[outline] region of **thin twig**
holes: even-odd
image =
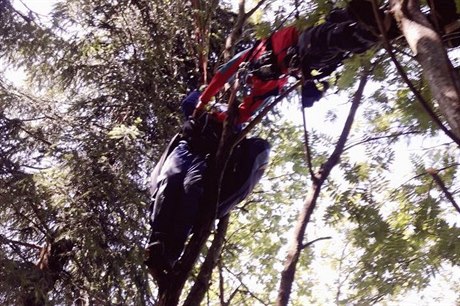
[[[308,132],[306,123],[306,119],[305,110],[302,105],[301,108],[303,121],[304,139],[304,141],[305,157],[308,165],[308,169],[310,174],[310,176],[313,181],[317,179],[314,172],[313,171],[312,159],[310,147],[309,142]]]
[[[414,180],[427,174],[427,172],[423,172],[421,173],[416,175],[408,179],[397,187],[390,195],[389,198],[392,198],[396,192],[400,190],[402,186],[403,186],[407,184],[412,180]],[[448,168],[460,166],[460,163],[454,163],[454,164],[438,169],[437,168],[437,172],[448,169]]]
[[[316,242],[322,240],[332,239],[332,237],[331,236],[327,236],[325,237],[321,237],[308,242],[302,245],[301,249],[304,249],[310,246]]]
[[[38,245],[29,243],[16,240],[13,240],[5,237],[1,235],[0,236],[0,241],[4,243],[14,244],[15,245],[19,245],[31,248],[38,249],[40,250],[42,247]]]
[[[414,134],[419,134],[422,132],[416,131],[409,131],[405,132],[398,132],[387,135],[372,137],[366,137],[362,140],[355,143],[349,145],[344,148],[344,151],[348,150],[364,143],[375,141],[383,139],[392,138],[396,138],[400,136],[402,136]]]
[[[243,281],[240,276],[233,272],[228,268],[224,265],[223,267],[224,269],[238,280],[241,286],[243,286],[246,290],[246,292],[254,298],[263,305],[270,305],[266,303],[265,303],[262,299],[256,296]]]
[[[443,192],[448,200],[449,200],[456,210],[460,213],[460,207],[456,201],[455,200],[452,194],[445,185],[441,178],[440,178],[438,174],[438,170],[437,170],[433,168],[430,168],[425,171],[432,176],[433,180],[437,183],[439,187]]]

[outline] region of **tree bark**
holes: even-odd
[[[291,240],[289,244],[288,253],[284,264],[284,268],[281,274],[281,278],[276,305],[283,306],[288,304],[295,276],[296,267],[304,245],[304,238],[307,226],[310,220],[317,202],[321,189],[322,185],[329,175],[332,169],[338,162],[343,151],[354,120],[355,115],[361,100],[363,91],[367,81],[369,71],[365,71],[361,77],[358,89],[354,96],[350,110],[341,135],[334,150],[326,162],[312,178],[312,185],[308,194],[304,202],[304,206],[298,216]]]
[[[439,36],[435,31],[427,19],[420,10],[420,5],[418,0],[390,0],[392,12],[416,59],[420,64],[423,70],[424,75],[429,84],[432,94],[452,131],[460,139],[460,81],[459,77],[454,71],[445,49]]]
[[[209,287],[213,269],[217,264],[219,258],[225,241],[225,237],[227,230],[229,222],[229,214],[219,221],[219,224],[214,238],[211,246],[208,251],[204,262],[201,268],[197,278],[188,295],[184,303],[184,306],[199,306],[204,297],[206,292]]]
[[[73,244],[70,240],[62,239],[55,242],[48,243],[41,249],[39,261],[35,264],[28,262],[23,263],[15,261],[10,261],[10,265],[14,266],[19,271],[12,276],[12,282],[20,288],[21,294],[19,298],[21,305],[26,306],[40,306],[48,303],[47,293],[53,289],[55,284],[60,277],[60,275],[65,265],[70,259],[70,252],[73,248]],[[26,275],[26,279],[20,277]]]
[[[193,10],[194,8],[195,30],[195,39],[197,48],[198,66],[201,76],[201,83],[206,84],[208,80],[208,64],[209,42],[211,20],[219,1],[217,0],[208,1],[198,0],[191,0]]]

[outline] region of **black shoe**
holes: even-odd
[[[160,288],[161,288],[165,285],[168,274],[172,271],[172,266],[169,262],[165,256],[164,244],[160,241],[151,243],[146,249],[145,252],[145,259],[144,263],[148,268],[149,272],[155,280]]]

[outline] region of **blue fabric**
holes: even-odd
[[[177,146],[166,159],[155,179],[157,185],[153,195],[153,204],[151,218],[151,224],[152,234],[150,238],[150,243],[161,240],[165,248],[165,259],[173,265],[179,258],[183,250],[185,243],[197,220],[201,202],[204,198],[205,186],[205,177],[208,168],[206,155],[197,153],[191,149],[187,141],[181,140]],[[221,198],[217,210],[218,217],[222,217],[231,211],[236,205],[247,197],[260,179],[268,162],[268,156],[270,147],[267,141],[259,138],[243,139],[239,146],[234,150],[225,173],[221,190]]]
[[[164,241],[166,254],[165,255],[172,264],[179,258],[186,240],[196,220],[200,201],[202,200],[204,188],[204,182],[203,177],[207,167],[207,163],[204,155],[192,153],[187,142],[182,140],[165,161],[157,178],[157,188],[154,195],[154,204],[151,218],[152,236],[158,237],[159,236],[165,237]]]
[[[236,205],[245,199],[252,191],[261,178],[269,161],[270,145],[266,140],[259,138],[244,139],[236,149],[230,159],[229,164],[224,175],[221,191],[221,198],[216,215],[220,218],[224,216],[234,209]]]
[[[190,117],[192,115],[200,97],[201,93],[199,90],[195,90],[191,92],[182,100],[181,104],[181,108],[184,115],[186,119]]]
[[[305,107],[310,107],[323,96],[323,92],[319,90],[316,86],[314,82],[315,81],[308,81],[304,82],[302,86],[302,94],[301,92],[302,106]]]

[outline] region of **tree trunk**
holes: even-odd
[[[70,258],[70,252],[73,247],[73,243],[69,240],[63,239],[52,243],[48,243],[42,248],[39,260],[37,264],[27,263],[11,262],[16,268],[17,266],[18,271],[23,270],[23,273],[18,273],[18,275],[27,275],[27,280],[19,279],[15,281],[21,289],[22,291],[20,298],[22,305],[27,306],[35,306],[44,305],[48,303],[47,293],[53,289],[55,284],[60,277],[60,275],[65,265]]]
[[[420,5],[418,0],[390,0],[394,16],[398,23],[400,28],[422,69],[425,77],[429,84],[433,97],[439,105],[440,109],[454,134],[460,139],[460,80],[458,75],[454,72],[446,51],[439,36],[435,31],[427,19],[420,10]]]
[[[213,269],[217,264],[219,258],[225,241],[225,237],[227,230],[229,222],[229,214],[220,220],[216,233],[210,248],[207,253],[204,263],[203,263],[197,278],[190,291],[184,303],[184,306],[199,306],[204,297],[206,292],[209,287]]]
[[[283,306],[288,304],[294,280],[297,264],[302,251],[305,247],[304,242],[304,238],[307,226],[313,213],[315,207],[320,193],[322,185],[329,175],[333,167],[338,163],[350,131],[357,110],[362,97],[362,95],[368,76],[369,71],[365,71],[362,75],[358,89],[354,96],[348,117],[340,137],[334,150],[326,162],[316,174],[312,178],[312,186],[308,195],[305,200],[303,208],[298,216],[294,231],[289,244],[288,254],[285,260],[283,271],[281,273],[281,278],[276,305]]]

